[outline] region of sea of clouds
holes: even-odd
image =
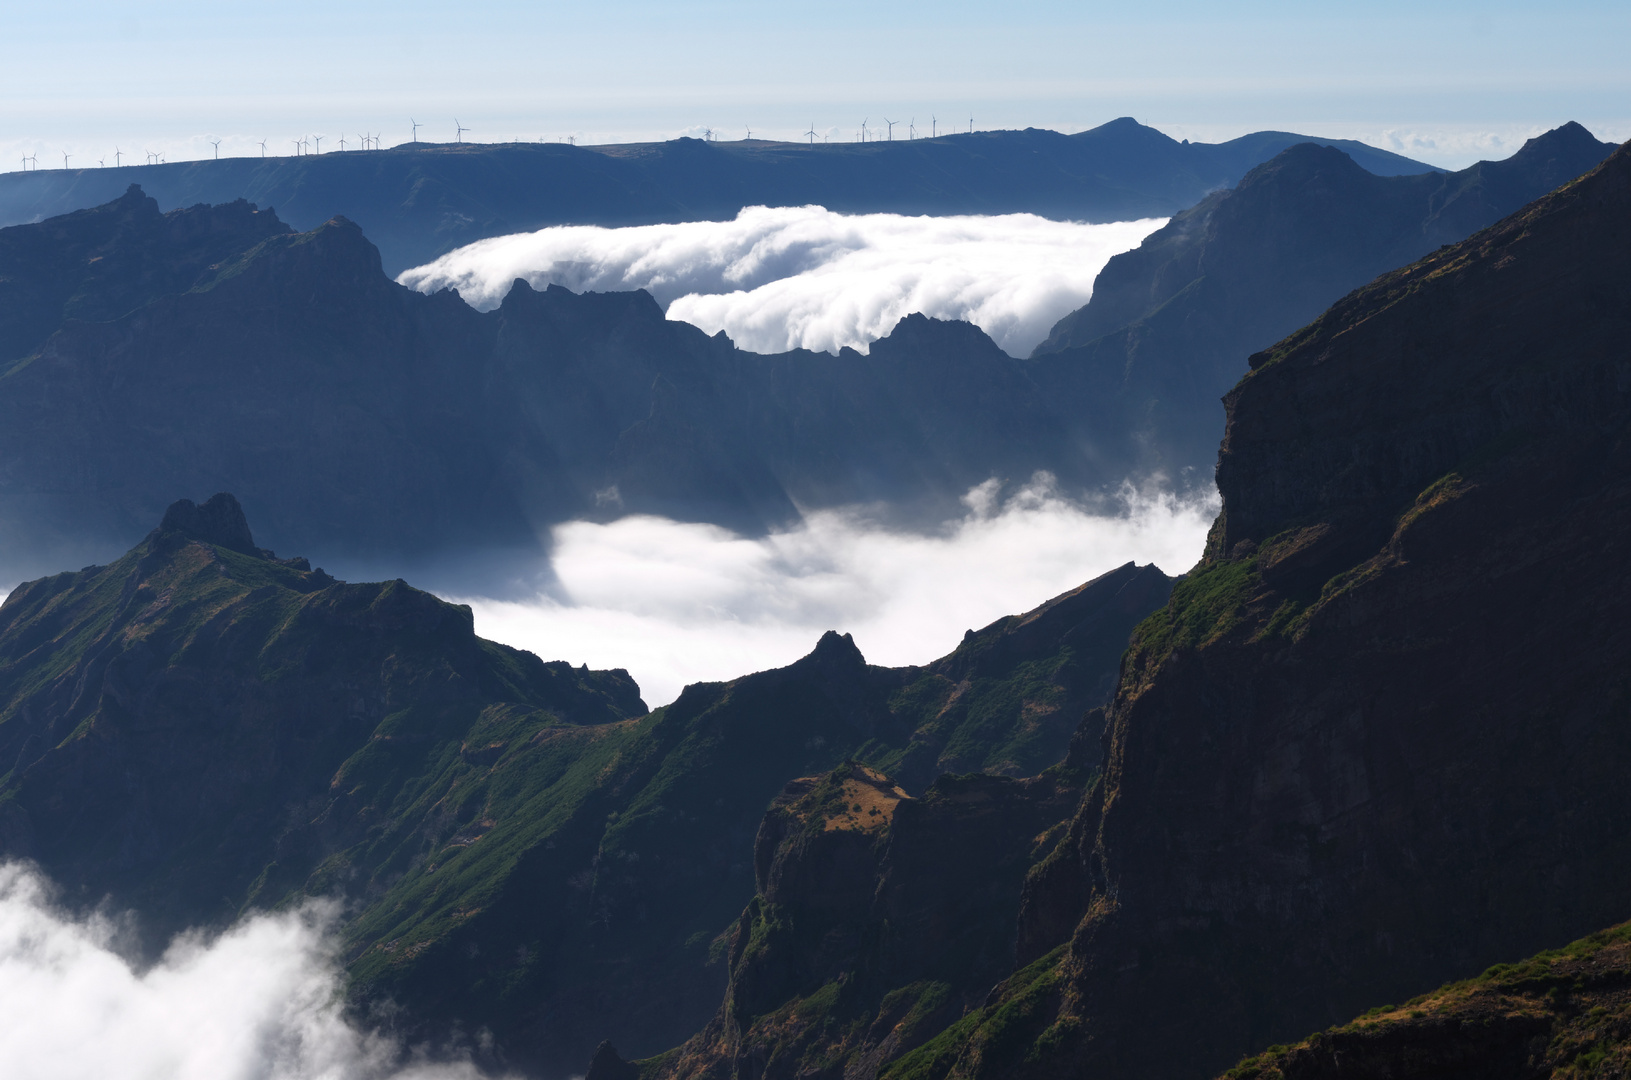
[[[672,701],[686,683],[728,679],[790,663],[810,651],[824,630],[850,632],[869,662],[893,666],[925,663],[953,650],[965,632],[1028,609],[1129,561],[1154,563],[1170,574],[1184,573],[1197,561],[1218,506],[1215,494],[1191,498],[1127,487],[1110,497],[1087,501],[1065,497],[1045,473],[1006,493],[994,480],[968,492],[963,515],[926,535],[887,528],[857,509],[813,512],[796,528],[759,538],[743,537],[716,526],[632,515],[608,524],[574,522],[555,528],[552,589],[530,601],[459,597],[474,608],[477,633],[554,659],[631,671],[652,707]]]
[[[360,1030],[345,1019],[341,1003],[342,984],[332,931],[339,914],[337,903],[314,901],[295,911],[250,916],[219,936],[188,933],[175,939],[158,963],[144,967],[130,962],[122,945],[129,924],[104,914],[74,915],[53,904],[50,882],[24,863],[0,863],[0,1073],[19,1080],[433,1080],[478,1080],[485,1075],[465,1059],[437,1060],[378,1033]]]
[[[424,292],[453,287],[472,305],[484,310],[497,306],[517,277],[540,289],[551,282],[579,292],[648,289],[673,319],[691,323],[712,334],[723,329],[741,348],[769,354],[798,347],[833,352],[846,345],[863,351],[911,312],[978,324],[1010,355],[1027,356],[1058,319],[1086,303],[1097,275],[1111,256],[1138,246],[1164,219],[1098,224],[1053,221],[1032,215],[913,217],[891,214],[846,215],[807,205],[785,208],[747,207],[732,220],[624,227],[564,226],[479,241],[400,274],[399,282]]]

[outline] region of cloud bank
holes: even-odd
[[[17,1080],[307,1080],[478,1080],[483,1075],[468,1063],[435,1063],[407,1052],[395,1041],[351,1027],[340,1012],[340,977],[330,933],[339,913],[334,903],[312,902],[291,913],[252,916],[214,939],[197,934],[179,936],[158,963],[145,971],[135,970],[117,951],[120,923],[102,916],[72,917],[53,907],[49,883],[27,866],[0,864],[0,1071]]]
[[[1011,355],[1024,356],[1045,337],[1055,321],[1088,301],[1096,276],[1111,256],[1135,247],[1165,221],[1158,219],[1102,224],[1058,222],[1030,215],[912,217],[890,214],[847,215],[808,205],[788,208],[747,207],[734,220],[626,227],[566,226],[479,241],[399,275],[399,282],[426,293],[450,286],[481,310],[496,306],[518,277],[539,289],[552,282],[579,292],[648,289],[672,318],[692,323],[711,334],[723,330],[741,347],[756,352],[779,352],[798,347],[835,352],[844,345],[864,350],[910,313],[975,322]]]
[[[1172,575],[1188,570],[1200,556],[1217,504],[1215,497],[1191,500],[1126,488],[1117,497],[1087,504],[1063,497],[1044,473],[1006,496],[993,480],[967,493],[965,514],[933,536],[890,531],[854,511],[815,512],[797,529],[754,540],[717,527],[634,515],[609,524],[576,522],[557,527],[552,565],[560,591],[527,603],[471,598],[477,632],[544,657],[631,671],[650,706],[668,703],[689,682],[721,680],[790,663],[808,652],[828,628],[851,633],[869,662],[894,666],[924,663],[954,650],[964,631],[1024,611],[1128,561],[1153,562]]]

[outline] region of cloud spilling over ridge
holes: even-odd
[[[527,603],[469,598],[479,634],[553,658],[600,668],[627,667],[652,707],[670,701],[689,682],[721,680],[790,663],[808,652],[828,628],[851,633],[869,662],[888,665],[922,664],[952,651],[965,631],[1031,608],[1125,562],[1155,563],[1168,573],[1183,573],[1198,559],[1217,506],[1215,496],[1190,500],[1126,488],[1115,498],[1088,505],[1062,496],[1045,473],[1005,496],[995,480],[974,489],[965,497],[966,513],[934,536],[887,530],[854,511],[812,513],[800,527],[760,539],[747,539],[715,526],[631,516],[609,524],[575,522],[556,528],[553,567],[562,592]]]
[[[311,902],[295,912],[251,916],[215,939],[196,934],[179,936],[157,964],[139,973],[118,952],[119,923],[101,916],[74,918],[53,907],[49,883],[24,864],[0,864],[0,1073],[19,1080],[96,1078],[101,1080],[476,1080],[483,1075],[468,1063],[437,1063],[414,1057],[392,1040],[355,1030],[341,1014],[340,982],[330,931],[339,913],[335,903]]]
[[[479,241],[398,276],[401,283],[428,293],[449,286],[484,311],[497,305],[518,277],[539,288],[553,282],[578,292],[648,289],[673,319],[690,322],[711,334],[723,330],[743,349],[769,353],[800,347],[835,352],[844,345],[864,350],[910,313],[975,322],[1011,355],[1026,356],[1059,318],[1087,302],[1096,276],[1111,256],[1135,247],[1165,221],[1158,219],[1102,224],[1058,222],[1031,215],[912,217],[890,214],[847,215],[808,206],[783,208],[747,207],[733,220],[625,227],[564,226]]]

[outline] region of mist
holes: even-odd
[[[892,214],[845,215],[816,206],[777,208],[745,207],[734,220],[623,227],[564,226],[479,241],[400,274],[398,281],[424,293],[452,287],[479,310],[495,308],[518,277],[538,289],[554,283],[578,292],[647,289],[673,319],[689,322],[712,334],[722,330],[744,349],[768,354],[800,347],[833,353],[845,345],[863,351],[909,313],[969,321],[979,326],[1011,355],[1026,356],[1058,319],[1086,303],[1096,276],[1112,256],[1135,247],[1165,219],[1096,224],[1053,221],[1033,215],[911,217]]]
[[[478,1080],[485,1075],[467,1061],[435,1061],[382,1035],[357,1030],[343,1016],[333,930],[340,912],[336,902],[311,901],[295,911],[250,916],[216,937],[194,932],[177,937],[158,962],[144,969],[128,961],[119,947],[127,922],[104,914],[74,916],[53,904],[51,883],[25,863],[0,863],[0,1057],[6,1076],[26,1080],[156,1080]]]
[[[1128,561],[1154,563],[1170,574],[1184,573],[1198,560],[1218,505],[1215,493],[1193,498],[1126,487],[1114,495],[1088,502],[1065,497],[1045,473],[1007,492],[991,480],[964,496],[964,514],[928,535],[886,528],[858,509],[814,512],[797,528],[760,538],[743,537],[716,526],[632,515],[608,524],[573,522],[554,529],[554,589],[529,601],[457,598],[473,607],[477,633],[548,658],[631,671],[651,707],[672,701],[687,682],[723,680],[789,663],[810,651],[824,630],[850,631],[870,663],[894,666],[925,663],[953,651],[966,629],[978,629],[1006,615],[1022,612]]]

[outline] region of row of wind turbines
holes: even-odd
[[[345,134],[338,136],[339,151],[382,149],[381,134],[363,132],[349,143]],[[870,117],[863,120],[854,138],[863,143],[869,141],[893,141],[893,129],[903,122],[884,118],[885,139],[879,140],[877,128],[869,127]],[[321,142],[329,136],[313,135],[287,140],[294,149],[294,156],[321,155]],[[21,157],[22,171],[38,171],[39,165],[37,153]],[[455,118],[455,143],[462,143],[462,135],[473,130]],[[922,137],[913,117],[906,122],[908,140]],[[147,164],[164,164],[165,160],[162,152],[145,151]],[[703,128],[703,141],[716,142],[721,132],[711,128]],[[418,144],[417,131],[426,125],[410,117],[413,145]],[[808,131],[800,134],[808,138],[811,148],[817,136],[813,121]],[[219,159],[220,138],[206,140],[212,145],[213,159]],[[939,137],[938,117],[931,115],[931,138]],[[255,140],[261,151],[260,157],[266,158],[269,139]],[[122,167],[122,158],[128,155],[116,146],[115,153],[115,167]],[[71,153],[62,152],[64,171],[70,168]],[[745,127],[746,137],[750,141],[753,136],[752,127]],[[972,134],[974,121],[970,116],[966,130]],[[830,135],[821,135],[824,145],[830,141]],[[106,167],[105,158],[98,161],[98,167]],[[575,136],[566,140],[575,145]]]
[[[854,138],[861,142],[867,142],[869,133],[874,141],[878,141],[876,128],[869,128],[870,117],[863,119],[860,128]],[[908,129],[908,139],[915,139],[921,137],[921,131],[915,127],[915,116],[906,122]],[[893,128],[904,122],[885,119],[886,137],[883,141],[892,141]],[[712,128],[703,128],[703,140],[710,142],[716,142],[720,133]],[[815,130],[813,120],[810,129],[800,135],[808,138],[811,148],[819,133]],[[938,137],[938,119],[931,114],[931,130],[930,139]],[[745,127],[746,139],[751,140],[753,136],[751,127]],[[967,131],[972,134],[974,121],[972,116],[968,121]],[[820,135],[826,145],[830,140],[830,135]]]
[[[345,135],[341,134],[338,139],[340,151],[345,151],[353,147],[359,150],[377,150],[382,148],[381,134],[364,132],[349,143]],[[321,155],[321,142],[329,136],[313,135],[289,140],[294,149],[294,156]],[[39,167],[37,152],[21,157],[22,171],[37,171]],[[163,152],[145,151],[146,164],[165,164]],[[462,143],[462,135],[472,130],[455,118],[456,142]],[[119,147],[115,147],[115,168],[122,167],[122,157],[135,155],[126,153]],[[219,149],[222,139],[210,138],[213,159],[219,159]],[[261,149],[261,157],[266,158],[269,139],[253,140]],[[417,130],[425,125],[410,117],[413,134],[413,143],[417,143]],[[63,152],[64,170],[70,169],[71,153]],[[104,157],[98,161],[98,167],[107,167]]]

